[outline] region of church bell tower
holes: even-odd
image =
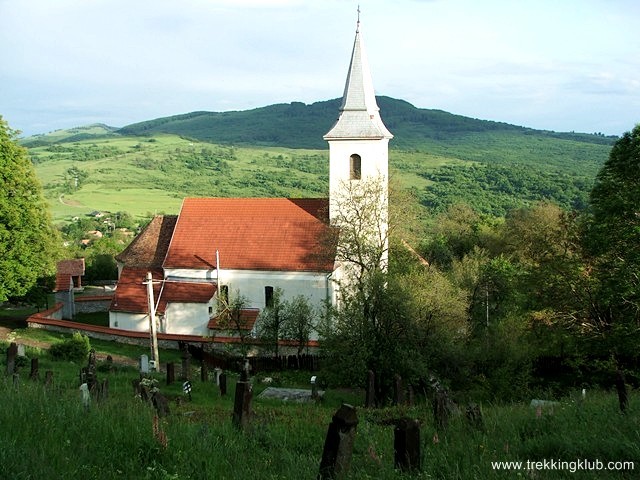
[[[386,245],[386,236],[388,228],[388,143],[393,136],[386,127],[381,119],[362,37],[359,18],[342,101],[337,122],[323,138],[328,141],[330,153],[329,217],[331,222],[340,226],[339,203],[359,189],[372,190],[366,186],[375,183],[379,205],[378,211],[382,212],[379,219],[379,229]]]

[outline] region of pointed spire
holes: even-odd
[[[360,29],[360,10],[358,6],[358,19],[355,39],[338,120],[329,132],[325,135],[324,139],[339,138],[392,138],[393,136],[387,129],[380,118],[368,62]]]

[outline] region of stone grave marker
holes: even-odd
[[[404,404],[404,392],[402,379],[399,374],[394,374],[393,393],[394,391],[393,402],[396,407],[397,406]]]
[[[11,342],[9,347],[7,350],[7,358],[6,369],[7,375],[13,375],[16,370],[16,358],[18,350],[17,344],[15,342]]]
[[[31,359],[31,363],[30,378],[32,380],[38,380],[39,376],[39,359],[36,357]]]
[[[416,471],[420,469],[420,426],[418,420],[407,418],[401,418],[395,422],[394,433],[394,463],[395,467],[403,471]]]
[[[328,428],[318,475],[319,480],[333,479],[343,474],[349,469],[358,421],[356,410],[353,406],[346,404],[342,404],[342,406],[336,411]]]
[[[625,376],[622,370],[618,369],[616,373],[615,383],[619,401],[619,406],[620,410],[623,414],[627,412],[626,411],[628,404],[628,397]]]
[[[166,385],[170,385],[175,382],[175,365],[173,362],[169,362],[166,366]]]
[[[227,377],[226,373],[222,372],[219,377],[219,384],[220,392],[221,396],[226,396],[227,390]]]
[[[236,428],[243,430],[248,426],[250,420],[252,396],[252,386],[250,382],[246,381],[238,381],[236,385],[234,401],[233,424]]]
[[[149,359],[148,355],[144,354],[140,356],[139,361],[139,371],[142,376],[145,376],[149,374]]]
[[[23,344],[17,344],[17,356],[20,357],[24,357],[26,356],[25,345]]]
[[[53,371],[49,370],[48,369],[45,373],[45,387],[49,388],[50,387],[52,386],[53,380]]]
[[[367,375],[366,393],[365,402],[365,408],[375,408],[375,374],[372,370],[368,370]]]
[[[222,369],[218,367],[217,367],[215,368],[214,369],[214,376],[216,384],[217,385],[219,386],[220,384],[220,377],[222,373]]]

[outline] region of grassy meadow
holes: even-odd
[[[578,392],[568,392],[558,405],[538,412],[528,406],[529,399],[510,405],[483,405],[484,425],[480,428],[470,425],[463,414],[453,416],[447,428],[436,428],[429,402],[420,398],[416,406],[363,409],[364,394],[359,390],[328,390],[322,403],[296,404],[258,398],[265,387],[261,380],[266,374],[274,376],[278,386],[306,387],[308,373],[261,373],[254,377],[253,417],[247,431],[237,431],[230,421],[236,375],[229,374],[228,394],[222,397],[213,381],[201,382],[195,365],[192,374],[192,401],[187,401],[178,382],[166,387],[163,375],[157,375],[161,392],[170,399],[171,414],[159,423],[168,440],[165,447],[153,433],[154,408],[134,396],[131,381],[139,377],[135,367],[117,366],[109,371],[104,363],[98,364],[98,379],[109,379],[109,397],[103,401],[93,400],[87,412],[80,402],[78,375],[81,364],[51,359],[46,350],[27,348],[27,357],[39,357],[40,380],[28,380],[29,364],[23,361],[17,385],[7,375],[0,375],[0,478],[25,479],[118,479],[125,478],[148,479],[291,479],[316,478],[328,424],[342,401],[357,406],[359,422],[348,479],[432,478],[437,479],[509,479],[513,478],[566,479],[637,478],[640,461],[640,397],[633,391],[626,416],[619,412],[615,393],[589,391],[584,399]],[[394,469],[392,419],[402,417],[419,419],[421,426],[422,471],[405,474]],[[496,470],[491,462],[524,462],[528,461],[568,462],[563,470]],[[145,348],[91,341],[97,351],[138,358]],[[17,330],[17,337],[58,343],[64,336],[39,331]],[[594,471],[578,470],[585,460],[603,462],[603,469]],[[46,388],[43,380],[46,369],[54,372],[54,383]],[[177,361],[177,352],[160,352],[163,361]],[[626,470],[606,470],[608,462],[634,462],[633,466],[613,463],[610,467]],[[8,345],[0,344],[2,359]]]

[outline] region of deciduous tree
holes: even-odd
[[[52,225],[48,207],[42,195],[42,189],[37,179],[26,150],[17,143],[17,132],[11,129],[0,116],[0,301],[4,301],[10,296],[21,296],[27,293],[40,277],[53,272],[59,249],[59,235]]]

